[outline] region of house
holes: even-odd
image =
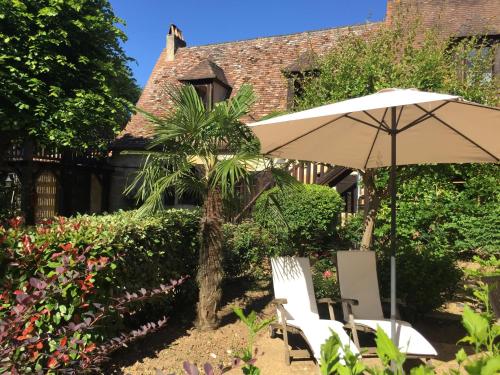
[[[170,86],[188,83],[193,84],[201,97],[207,105],[229,98],[244,83],[252,83],[258,99],[246,121],[251,122],[256,121],[269,114],[287,110],[293,105],[293,97],[300,92],[300,86],[294,78],[308,71],[316,58],[326,53],[347,33],[352,32],[367,35],[381,25],[392,22],[395,12],[402,7],[410,7],[419,14],[424,25],[439,26],[443,37],[465,38],[475,35],[486,36],[493,47],[500,42],[500,0],[388,0],[386,17],[384,21],[306,32],[190,47],[177,26],[171,25],[168,30],[165,48],[160,52],[155,66],[136,106],[160,116],[169,105],[166,92]],[[21,185],[23,180],[34,179],[38,193],[31,198],[35,201],[33,214],[39,219],[54,213],[68,215],[78,212],[90,212],[113,211],[134,206],[133,200],[122,193],[141,163],[141,157],[132,153],[144,149],[151,137],[151,127],[141,115],[134,115],[118,137],[107,157],[74,156],[68,151],[64,156],[60,153],[24,150],[13,148],[7,168],[0,165],[0,178],[16,181]],[[360,202],[358,178],[355,172],[345,168],[314,163],[298,163],[290,171],[297,179],[305,183],[318,183],[336,187],[346,202],[345,211],[350,212],[356,211]],[[500,74],[500,48],[496,48],[496,62],[492,69],[492,74]],[[36,163],[35,173],[23,174],[24,166]],[[12,196],[12,201],[25,206],[19,199]],[[25,192],[23,200],[31,196]]]
[[[352,32],[367,35],[385,22],[391,22],[398,7],[411,6],[420,14],[424,25],[438,25],[444,38],[449,36],[464,37],[475,35],[487,35],[493,44],[498,43],[500,34],[500,0],[486,1],[388,0],[386,21],[328,29],[200,46],[188,47],[179,28],[172,24],[168,30],[166,45],[159,57],[137,105],[147,111],[160,116],[169,105],[166,96],[166,90],[171,86],[186,83],[193,84],[205,103],[209,104],[227,98],[244,83],[252,83],[258,99],[246,121],[254,122],[271,113],[289,110],[293,104],[293,98],[300,89],[294,77],[308,70],[316,58],[326,53],[347,33]],[[130,179],[130,173],[140,165],[140,159],[122,151],[143,149],[151,135],[151,127],[141,115],[135,115],[117,139],[110,161],[114,170],[111,182],[110,209],[129,207],[134,203],[120,193]],[[297,163],[290,172],[301,182],[334,185],[344,198],[346,212],[357,212],[359,191],[357,174],[346,168],[310,163]],[[494,72],[500,72],[500,49],[498,49]]]

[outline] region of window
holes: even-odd
[[[467,72],[474,71],[475,74],[481,74],[483,82],[489,82],[493,79],[494,67],[494,56],[492,55],[493,49],[489,46],[481,46],[469,52],[465,62]]]
[[[194,85],[194,87],[200,98],[204,104],[206,108],[210,108],[212,105],[211,91],[210,84],[204,84],[206,85],[200,84],[196,84],[198,85]]]
[[[230,96],[232,89],[228,82],[222,69],[216,64],[210,60],[206,59],[203,60],[192,68],[183,76],[179,80],[180,82],[193,85],[205,105],[206,108],[212,108],[213,104],[225,100]]]

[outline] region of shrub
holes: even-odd
[[[267,273],[268,269],[268,257],[279,254],[279,242],[267,229],[260,226],[251,220],[247,220],[239,224],[234,224],[228,223],[223,225],[224,241],[224,270],[227,277],[234,277],[242,275],[251,275],[258,278]]]
[[[316,299],[325,298],[330,298],[335,299],[340,297],[339,287],[337,281],[336,268],[331,256],[326,257],[322,257],[312,262],[312,275],[315,294]]]
[[[303,255],[318,249],[325,249],[335,235],[337,221],[343,205],[341,197],[334,189],[324,186],[310,184],[292,188],[283,191],[277,188],[270,189],[258,198],[253,212],[253,216],[256,222],[266,228],[278,238],[289,245],[290,249],[283,249],[284,253],[292,254],[297,253]],[[270,194],[281,212],[282,220],[277,217],[276,211],[269,208]]]
[[[336,247],[340,249],[359,249],[363,233],[363,222],[364,218],[362,213],[357,213],[348,218],[343,226],[339,226],[338,231],[338,240],[335,244]]]
[[[200,216],[197,211],[173,210],[157,216],[138,220],[129,212],[100,216],[82,216],[70,219],[58,218],[33,228],[22,228],[19,220],[11,220],[9,228],[0,227],[0,281],[2,288],[0,311],[0,320],[8,319],[19,300],[19,295],[30,295],[30,291],[40,283],[33,285],[32,280],[41,280],[48,285],[54,284],[48,296],[37,301],[31,308],[43,313],[41,317],[30,322],[36,321],[36,329],[26,333],[38,336],[58,334],[67,324],[78,325],[88,317],[99,315],[102,306],[106,307],[119,297],[138,291],[142,293],[185,275],[194,275],[197,256],[197,234]],[[85,346],[98,344],[124,330],[139,327],[143,322],[154,320],[169,313],[175,300],[191,305],[194,300],[194,284],[191,280],[174,299],[157,292],[154,297],[135,302],[133,308],[134,314],[116,310],[110,311],[95,329],[78,338]],[[49,367],[48,358],[58,350],[55,344],[43,345],[39,358],[33,358],[33,364],[41,360],[44,367]]]
[[[439,244],[428,244],[424,246],[412,243],[403,243],[399,242],[396,256],[397,294],[406,304],[405,311],[413,315],[423,314],[441,306],[444,302],[452,298],[457,289],[463,273],[458,267],[455,258],[451,252],[443,252]],[[388,248],[378,249],[378,269],[380,286],[383,295],[388,297],[390,294],[389,290],[390,280],[390,260]]]

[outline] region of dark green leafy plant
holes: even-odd
[[[270,231],[283,245],[281,254],[296,254],[305,255],[324,248],[330,243],[335,235],[335,230],[343,204],[341,197],[334,189],[324,186],[311,184],[284,190],[275,187],[264,193],[257,199],[252,216],[256,222]],[[282,221],[277,217],[275,211],[271,210],[269,201],[279,207],[282,217]]]
[[[326,298],[330,298],[334,299],[340,297],[339,287],[337,281],[336,268],[334,263],[333,263],[331,254],[326,255],[326,256],[318,254],[318,258],[312,260],[312,276],[315,294],[316,299]]]
[[[107,146],[130,116],[132,105],[139,97],[139,89],[128,66],[129,59],[125,54],[121,44],[127,38],[118,25],[124,22],[115,16],[108,0],[70,0],[66,1],[50,0],[0,0],[0,75],[2,82],[0,93],[2,104],[0,111],[0,126],[2,150],[9,140],[23,138],[30,136],[42,143],[81,149]]]
[[[268,257],[275,255],[280,253],[278,242],[270,231],[258,225],[249,219],[238,224],[227,223],[223,225],[224,241],[224,269],[226,276],[231,277],[246,275],[258,278],[264,277],[268,274],[269,268]]]

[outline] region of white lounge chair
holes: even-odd
[[[309,356],[309,352],[305,350],[293,350],[288,347],[288,333],[296,333],[301,335],[308,345],[315,360],[319,362],[321,346],[331,335],[331,331],[337,333],[343,346],[348,345],[353,353],[360,353],[345,331],[343,323],[334,320],[334,316],[331,299],[320,299],[318,303],[327,303],[331,320],[320,319],[314,294],[309,258],[285,257],[271,258],[274,293],[276,298],[273,302],[277,307],[277,321],[271,325],[271,337],[274,337],[274,332],[278,330],[282,331],[285,348],[285,363],[290,364],[291,358]]]
[[[384,318],[380,296],[376,265],[375,251],[337,251],[337,273],[343,305],[344,319],[348,322],[347,326],[352,330],[354,342],[360,348],[357,331],[375,332],[379,326],[390,338],[391,326],[390,320]],[[397,320],[396,327],[396,339],[399,349],[409,357],[424,358],[430,358],[437,355],[435,348],[417,331],[407,322]]]

